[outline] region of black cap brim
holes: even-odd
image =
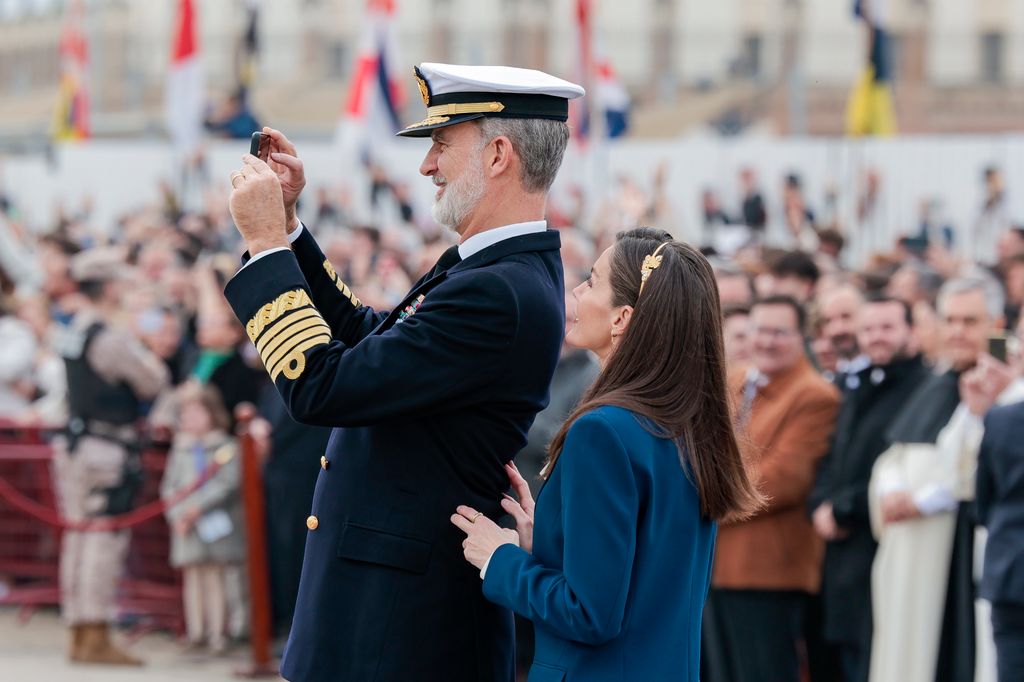
[[[486,117],[544,119],[566,121],[568,117],[568,99],[546,95],[530,94],[483,92],[460,92],[428,97],[428,114],[433,110],[434,114],[396,134],[400,136],[411,137],[429,137],[432,130]],[[469,112],[460,111],[469,107]],[[447,113],[453,109],[458,113]]]
[[[398,136],[418,138],[430,137],[433,130],[451,126],[466,122],[482,118],[486,115],[482,113],[475,113],[471,114],[463,114],[448,116],[427,118],[420,122],[409,126],[395,134]]]

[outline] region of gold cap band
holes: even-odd
[[[450,104],[438,105],[428,107],[427,112],[427,117],[455,116],[453,115],[480,113],[494,113],[503,111],[506,106],[498,101],[486,102],[458,104],[454,103]]]

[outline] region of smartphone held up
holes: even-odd
[[[250,153],[266,163],[268,160],[271,137],[258,131],[251,134]]]
[[[1007,354],[1008,336],[1003,333],[997,333],[989,336],[987,350],[988,354],[1003,364],[1007,363]]]

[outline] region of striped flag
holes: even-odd
[[[624,86],[618,78],[608,58],[601,57],[596,64],[595,92],[604,115],[605,135],[610,138],[617,138],[628,132],[629,120],[630,98]]]
[[[573,136],[583,147],[595,132],[604,138],[615,138],[623,135],[628,131],[630,100],[628,93],[618,78],[610,60],[601,50],[594,37],[594,6],[592,0],[576,0],[577,65],[574,76],[587,89],[588,97],[570,101],[570,123]],[[594,120],[595,112],[599,118]],[[595,126],[601,130],[594,131]]]
[[[870,6],[862,0],[854,0],[853,15],[863,22],[869,35],[869,46],[867,62],[855,85],[848,101],[846,115],[846,133],[853,136],[890,135],[897,131],[890,82],[891,76],[890,43],[884,19],[885,0],[872,0]]]
[[[78,140],[90,137],[89,100],[87,84],[88,61],[88,45],[82,26],[84,11],[81,0],[75,0],[69,5],[60,38],[59,47],[60,77],[58,97],[53,126],[53,137],[57,140]]]
[[[591,81],[592,65],[592,6],[590,0],[577,0],[575,8],[577,58],[573,76],[575,81],[581,84],[589,95],[594,92]],[[570,100],[569,122],[573,139],[584,147],[590,132],[590,106],[591,96]]]
[[[371,161],[372,149],[391,145],[394,135],[401,127],[400,113],[406,104],[405,91],[396,70],[400,63],[394,34],[395,0],[367,0],[366,29],[362,32],[363,42],[357,54],[350,78],[349,88],[342,112],[339,133],[343,147],[355,152],[364,163]]]
[[[172,46],[170,67],[166,85],[164,106],[167,125],[175,150],[186,155],[196,151],[202,141],[205,100],[202,65],[197,37],[196,18],[193,0],[179,0],[177,16]]]

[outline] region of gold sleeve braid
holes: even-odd
[[[353,306],[357,308],[361,306],[361,302],[350,289],[338,276],[333,266],[329,260],[325,260],[323,266],[328,275],[333,281],[340,292],[351,302]]]
[[[284,293],[262,307],[246,325],[247,334],[256,347],[265,367],[274,381],[282,372],[287,379],[294,380],[301,376],[306,364],[305,352],[332,341],[330,329],[310,300],[308,293],[301,288]]]

